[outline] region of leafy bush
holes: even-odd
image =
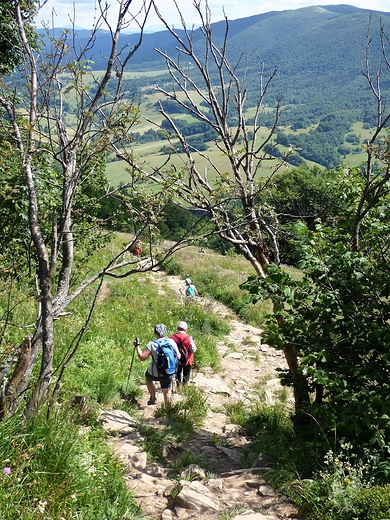
[[[325,458],[324,468],[312,479],[293,483],[290,488],[295,499],[301,506],[301,510],[311,519],[320,520],[376,520],[389,517],[390,511],[390,485],[384,486],[372,486],[372,479],[368,476],[373,473],[373,468],[359,460],[353,453],[352,445],[344,444],[337,456],[331,450]]]
[[[179,276],[177,275],[182,275],[184,271],[182,265],[174,259],[170,257],[170,259],[164,262],[162,266],[162,268],[168,275]]]
[[[360,490],[354,498],[353,501],[355,508],[358,512],[357,518],[360,520],[376,520],[380,518],[390,518],[390,485],[385,486],[377,486]]]
[[[269,316],[266,339],[269,343],[283,347],[286,343],[299,346],[299,373],[303,374],[313,399],[310,413],[320,427],[311,428],[312,440],[324,435],[329,440],[322,445],[334,444],[336,427],[338,439],[347,439],[363,457],[365,448],[382,450],[384,465],[378,467],[384,479],[388,474],[389,456],[389,417],[387,413],[389,406],[388,356],[383,350],[383,345],[389,345],[389,330],[387,320],[389,313],[389,296],[388,269],[386,264],[361,252],[352,253],[344,237],[337,236],[333,229],[318,227],[315,250],[308,249],[304,266],[306,270],[302,280],[294,280],[284,271],[271,267],[265,281],[255,281],[257,296],[274,298],[275,313]],[[292,384],[291,374],[286,371],[285,384]],[[375,222],[376,230],[386,224]],[[309,430],[305,425],[302,434],[308,434]]]

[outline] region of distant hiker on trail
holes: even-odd
[[[134,254],[138,257],[140,257],[142,248],[142,245],[140,241],[137,241],[134,248]]]
[[[194,361],[194,353],[197,349],[195,341],[192,336],[188,335],[187,332],[188,324],[184,321],[180,321],[177,325],[177,332],[171,336],[177,345],[180,354],[176,374],[176,381],[178,386],[182,384],[187,384],[190,380],[191,369]]]
[[[192,298],[196,296],[199,296],[198,292],[194,284],[192,284],[192,282],[190,278],[186,278],[185,283],[185,287],[182,289],[180,289],[181,294],[183,291],[184,293],[188,298]]]
[[[150,355],[152,358],[152,362],[145,373],[146,383],[150,396],[147,404],[152,405],[157,404],[156,389],[155,381],[159,381],[162,391],[165,405],[167,405],[171,396],[171,391],[172,381],[176,371],[177,364],[180,354],[176,343],[171,339],[167,337],[167,330],[165,324],[156,324],[154,330],[156,339],[149,342],[143,352],[138,345],[135,346],[139,360],[144,362]]]

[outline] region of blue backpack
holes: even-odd
[[[157,351],[157,364],[158,372],[163,376],[167,376],[175,374],[176,370],[176,360],[177,360],[174,349],[169,340],[165,339],[166,340],[157,340],[156,342],[158,346]]]

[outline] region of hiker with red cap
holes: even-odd
[[[178,348],[180,354],[179,361],[176,372],[176,381],[178,386],[187,384],[190,380],[191,371],[194,360],[194,353],[197,349],[195,341],[192,336],[187,334],[188,324],[184,321],[180,321],[177,325],[177,332],[171,336]]]

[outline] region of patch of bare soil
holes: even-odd
[[[234,402],[249,404],[256,398],[259,387],[263,388],[263,396],[267,403],[274,403],[279,393],[283,391],[276,374],[277,369],[286,367],[284,356],[277,349],[261,343],[261,330],[240,322],[232,312],[220,303],[199,297],[193,304],[206,306],[209,311],[225,317],[229,322],[231,332],[219,342],[218,348],[221,359],[221,371],[215,375],[211,370],[193,371],[191,384],[196,385],[207,397],[208,415],[202,428],[197,430],[191,441],[167,451],[167,461],[171,463],[185,451],[203,455],[208,462],[212,477],[200,468],[193,466],[184,470],[179,481],[170,479],[168,469],[155,464],[148,464],[146,456],[139,447],[142,440],[134,427],[134,419],[123,412],[113,411],[104,415],[106,429],[115,433],[112,439],[113,446],[127,467],[127,485],[132,489],[145,517],[152,520],[188,519],[199,520],[218,520],[222,518],[230,518],[236,520],[254,520],[299,519],[295,507],[268,485],[261,474],[273,462],[264,454],[251,452],[252,441],[242,436],[235,425],[229,423],[225,405]],[[154,417],[155,407],[147,405],[148,395],[145,386],[140,405],[144,420],[153,426],[164,428],[164,420]],[[162,292],[166,286],[175,290],[180,298],[179,288],[183,286],[183,281],[180,277],[166,276],[162,273],[151,273]],[[180,392],[175,392],[172,398],[174,402],[181,399]],[[158,394],[159,403],[162,403],[162,395]]]

